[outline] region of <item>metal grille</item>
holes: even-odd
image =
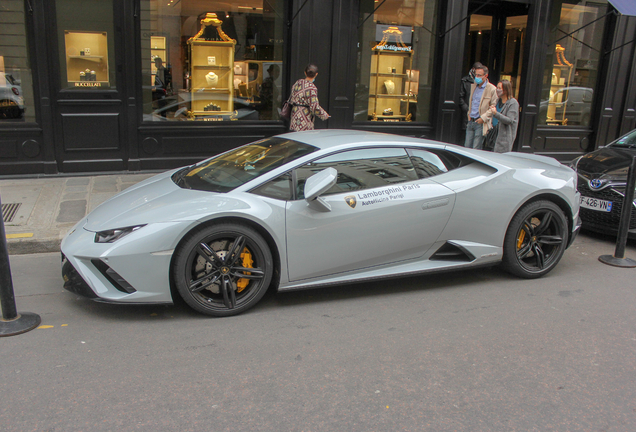
[[[22,203],[11,203],[9,204],[2,204],[1,208],[2,210],[3,218],[3,222],[12,222],[16,214]]]
[[[580,215],[583,222],[606,227],[610,230],[616,231],[619,226],[624,197],[622,194],[610,187],[605,188],[601,190],[591,190],[585,182],[579,183],[579,190],[583,196],[600,199],[613,202],[611,212],[606,212],[598,211],[582,208],[580,210]],[[630,220],[629,229],[636,229],[636,209],[632,208]]]

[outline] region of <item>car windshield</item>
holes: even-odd
[[[291,140],[278,137],[273,137],[246,145],[193,166],[178,171],[172,176],[175,183],[181,187],[212,192],[227,192],[287,163],[318,150],[316,147]]]
[[[636,129],[623,136],[611,144],[613,146],[636,147]]]
[[[8,83],[12,85],[16,85],[14,80],[12,76],[8,74],[4,74],[4,77]]]

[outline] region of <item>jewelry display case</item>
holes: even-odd
[[[192,99],[191,110],[195,117],[199,115],[209,115],[209,110],[205,108],[212,102],[215,106],[215,114],[230,114],[234,109],[233,105],[234,95],[234,42],[220,41],[207,41],[195,40],[189,42],[191,65],[191,89]],[[203,98],[201,93],[206,94]]]
[[[205,120],[223,120],[223,116],[232,115],[234,110],[234,71],[235,67],[234,56],[236,41],[228,37],[221,29],[222,22],[218,19],[215,13],[208,13],[201,21],[201,29],[197,34],[188,40],[189,57],[190,61],[191,99],[190,115],[194,118],[198,116],[205,116]],[[217,40],[210,40],[210,32]]]
[[[79,88],[102,88],[109,87],[108,45],[106,32],[65,31],[66,65],[67,79],[68,87]]]
[[[546,123],[554,125],[568,125],[567,108],[567,103],[568,91],[570,84],[572,74],[573,64],[568,61],[565,56],[565,50],[561,45],[557,44],[555,50],[555,55],[556,63],[553,67],[550,90],[550,98],[548,103]]]
[[[389,27],[384,33],[383,40],[373,48],[371,59],[369,95],[369,116],[375,121],[397,122],[404,121],[411,121],[415,110],[417,85],[413,93],[412,78],[419,78],[419,72],[412,70],[412,53],[411,48],[406,46],[402,41],[402,32],[395,27]],[[396,45],[386,44],[392,36],[396,38]]]

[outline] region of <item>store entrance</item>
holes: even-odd
[[[123,45],[120,32],[114,31],[121,26],[114,14],[114,0],[105,0],[98,2],[77,2],[73,0],[58,0],[47,3],[49,16],[56,16],[55,23],[48,28],[52,68],[50,72],[55,155],[58,172],[118,171],[127,169],[128,149],[126,142],[127,118],[123,95],[122,62],[121,53]]]
[[[467,73],[477,60],[489,68],[489,81],[496,85],[500,79],[508,79],[512,85],[514,97],[518,99],[523,77],[523,56],[526,40],[526,31],[529,5],[504,1],[470,1],[468,12],[470,16],[468,22],[468,30],[466,38],[463,66],[463,74]]]

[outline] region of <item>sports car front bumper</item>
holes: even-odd
[[[83,228],[84,223],[80,223],[65,238],[62,243],[62,271],[65,289],[93,300],[111,303],[143,304],[154,303],[172,303],[170,284],[170,268],[173,251],[187,224],[176,222],[150,224],[133,232],[125,237],[112,243],[95,243],[95,233]]]

